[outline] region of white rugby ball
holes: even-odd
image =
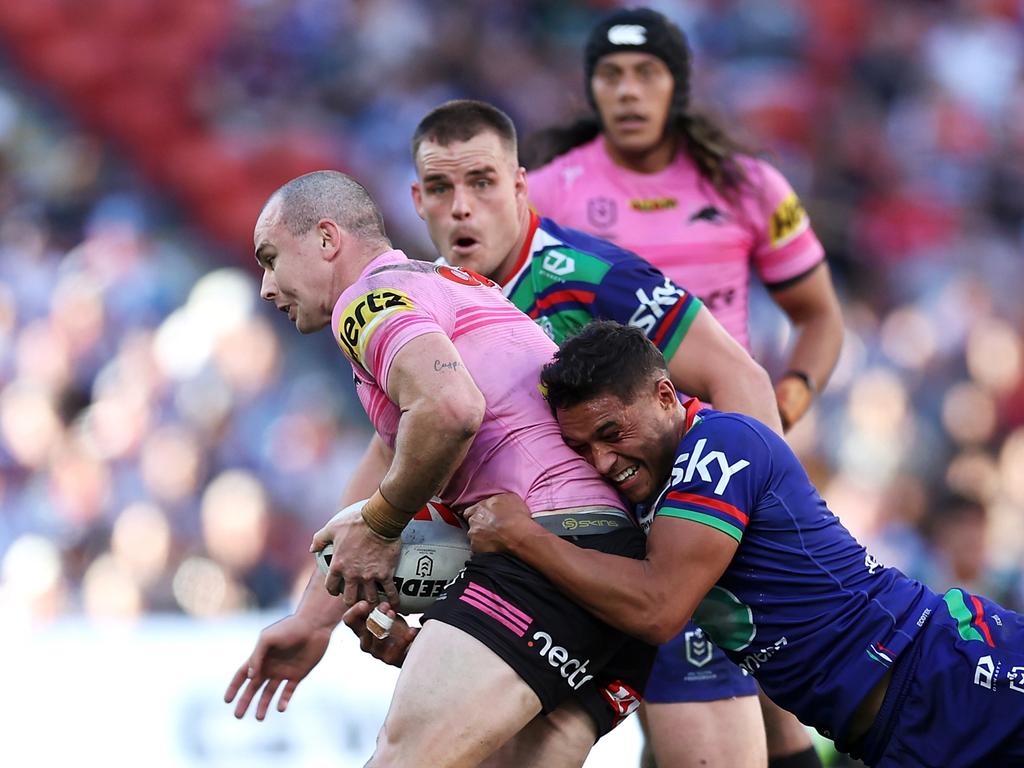
[[[394,578],[400,597],[399,614],[420,613],[430,606],[443,590],[446,584],[457,575],[472,554],[465,522],[440,500],[432,499],[413,518],[403,531],[401,538],[402,547]],[[333,545],[329,544],[322,550],[315,553],[318,566],[326,576],[333,551]],[[332,520],[357,513],[367,501],[363,500],[354,503],[337,513]]]

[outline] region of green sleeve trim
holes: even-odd
[[[695,296],[681,319],[675,331],[663,348],[662,352],[666,361],[671,359],[688,332],[697,314],[703,305],[700,299]]]
[[[660,515],[697,522],[719,530],[734,538],[737,542],[741,541],[743,533],[740,528],[718,518],[698,511],[673,507],[663,507],[657,510],[656,515]]]
[[[969,641],[979,641],[984,642],[982,635],[975,627],[971,626],[973,616],[964,599],[962,591],[958,589],[951,589],[942,596],[951,616],[957,621],[957,629],[962,639]]]

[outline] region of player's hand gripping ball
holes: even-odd
[[[466,526],[461,518],[439,500],[432,500],[419,510],[404,530],[401,537],[402,547],[394,578],[394,582],[400,596],[399,612],[403,614],[421,613],[440,595],[446,584],[457,575],[472,554]],[[326,575],[331,561],[333,546],[329,544],[315,555],[320,572]],[[353,503],[336,514],[333,519],[350,515],[362,508],[366,500]],[[385,599],[384,593],[379,593],[381,601]]]

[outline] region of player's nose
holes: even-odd
[[[277,294],[277,286],[272,271],[265,269],[261,283],[260,295],[264,300],[273,301]]]
[[[616,454],[606,446],[596,445],[591,447],[590,452],[590,461],[598,472],[604,475],[611,473],[616,461]]]
[[[461,186],[456,186],[453,193],[452,204],[452,214],[454,218],[463,219],[471,215],[471,210],[469,196],[465,190]]]

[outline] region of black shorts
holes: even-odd
[[[503,553],[474,556],[463,571],[424,614],[422,621],[438,620],[465,631],[499,655],[537,693],[544,713],[550,713],[572,696],[591,715],[596,724],[599,738],[638,708],[657,649],[607,625],[567,598],[542,573]],[[645,538],[640,530],[632,528],[599,535],[567,538],[579,547],[638,559],[645,556]]]

